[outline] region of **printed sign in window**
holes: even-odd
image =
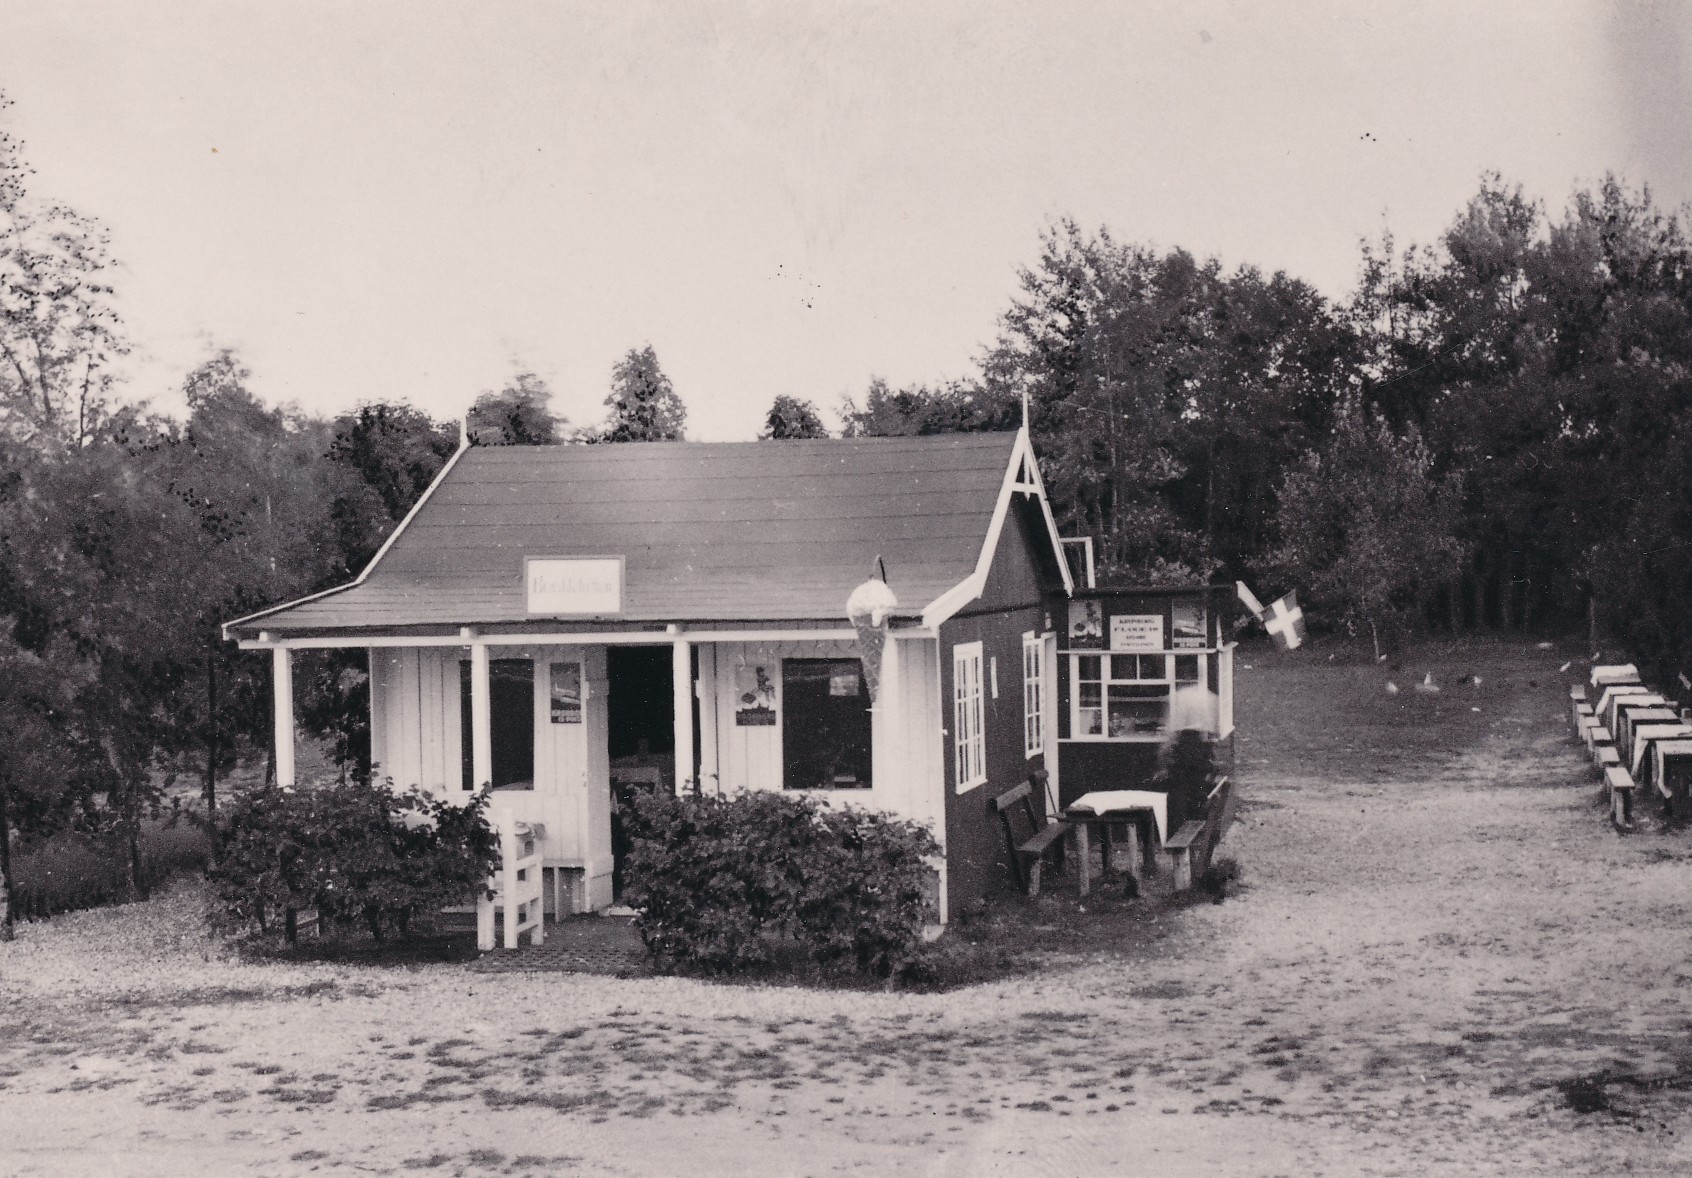
[[[1102,606],[1098,600],[1072,600],[1068,605],[1068,643],[1071,648],[1094,649],[1102,648],[1104,638]]]
[[[550,664],[550,718],[552,724],[578,724],[582,722],[581,663],[573,662],[554,662]]]
[[[1128,652],[1160,652],[1164,650],[1164,637],[1163,618],[1161,614],[1148,615],[1110,615],[1110,650]]]
[[[1173,603],[1171,617],[1172,647],[1176,649],[1202,649],[1208,646],[1205,605],[1201,602],[1177,602]]]

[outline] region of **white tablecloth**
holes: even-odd
[[[1152,810],[1156,820],[1160,842],[1167,842],[1167,794],[1159,791],[1137,790],[1092,791],[1079,798],[1068,807],[1069,811],[1086,811],[1096,814],[1135,808],[1148,808]]]

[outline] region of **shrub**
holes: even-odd
[[[419,790],[395,791],[387,784],[352,782],[285,789],[269,785],[240,794],[223,811],[219,825],[223,858],[208,874],[214,892],[210,916],[214,928],[227,933],[282,931],[291,938],[291,913],[316,908],[323,927],[345,931],[362,923],[377,942],[390,930],[407,935],[417,914],[465,899],[483,886],[498,862],[497,836],[485,819],[487,792],[481,792],[465,805],[433,800]]]
[[[133,897],[128,850],[97,835],[85,832],[65,831],[35,840],[18,841],[12,855],[17,918],[45,919],[58,914],[120,902]],[[139,843],[144,878],[151,888],[180,873],[203,870],[208,860],[208,845],[204,830],[183,819],[166,819],[144,823]]]
[[[848,961],[865,973],[887,978],[916,952],[927,911],[928,858],[939,853],[931,834],[915,824],[855,809],[827,810],[811,798],[752,791],[731,798],[676,798],[659,792],[635,797],[623,811],[632,846],[626,865],[625,900],[641,911],[635,923],[653,959],[681,968],[726,973],[768,964],[778,940],[788,936],[820,968]]]

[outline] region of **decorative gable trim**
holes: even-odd
[[[1025,425],[1018,430],[1006,473],[974,572],[928,604],[922,612],[922,625],[931,631],[982,595],[1010,506],[1017,494],[1025,494],[1038,500],[1052,553],[1062,578],[1066,596],[1072,596],[1075,587],[1045,492],[1027,429]]]

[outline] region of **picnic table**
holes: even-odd
[[[1654,787],[1672,809],[1676,797],[1685,797],[1692,788],[1692,739],[1671,739],[1652,741],[1652,775]]]
[[[1653,746],[1664,741],[1682,741],[1692,738],[1692,727],[1676,720],[1635,724],[1633,732],[1633,747],[1631,751],[1630,766],[1631,776],[1642,785],[1648,782],[1655,768],[1654,759],[1652,755]]]
[[[1090,832],[1097,827],[1101,837],[1103,871],[1109,872],[1111,867],[1113,827],[1127,826],[1130,872],[1137,875],[1136,863],[1155,872],[1155,846],[1167,840],[1168,795],[1162,791],[1142,790],[1092,791],[1075,800],[1063,811],[1062,820],[1075,829],[1079,895],[1086,896],[1090,890]],[[1154,831],[1157,842],[1152,842]]]

